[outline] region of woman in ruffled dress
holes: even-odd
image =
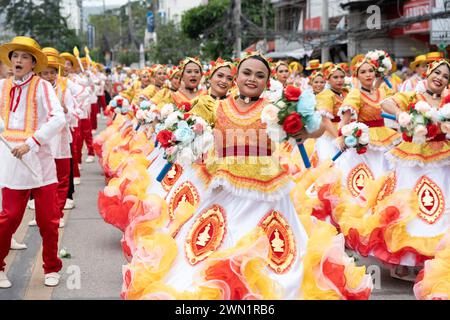
[[[386,261],[399,266],[392,271],[393,276],[412,280],[414,276],[412,267],[421,267],[425,259],[435,256],[436,248],[438,243],[450,226],[450,205],[448,201],[450,197],[450,144],[447,136],[449,125],[445,122],[438,122],[434,124],[430,124],[425,128],[428,139],[421,141],[410,139],[404,134],[405,140],[386,154],[391,168],[395,171],[396,181],[396,188],[399,194],[404,190],[412,190],[412,200],[403,207],[396,207],[402,212],[397,218],[392,220],[388,226],[396,232],[385,239],[387,247],[391,252],[396,252],[395,258]],[[413,105],[416,110],[427,112],[432,108],[438,110],[449,101],[442,94],[449,83],[450,75],[450,65],[447,60],[441,59],[430,64],[426,74],[426,89],[425,93],[413,92],[404,92],[396,94],[382,103],[383,110],[397,116],[400,126],[404,126],[410,116],[402,111],[408,112]],[[400,197],[395,192],[392,197]],[[419,134],[418,129],[414,132]]]
[[[369,141],[368,151],[360,155],[355,149],[350,149],[344,152],[339,161],[339,167],[342,171],[343,175],[343,185],[350,193],[354,197],[358,197],[365,186],[367,181],[376,179],[387,174],[389,170],[388,162],[385,158],[384,154],[400,141],[401,137],[396,131],[385,126],[384,120],[381,114],[381,108],[380,103],[385,99],[387,95],[386,91],[379,88],[382,78],[376,78],[375,67],[369,60],[363,58],[354,66],[354,76],[358,78],[360,84],[360,88],[353,88],[347,95],[339,108],[338,115],[341,118],[340,129],[354,120],[366,124],[369,128],[369,136],[361,138]],[[345,149],[342,136],[339,141],[341,145],[340,150]]]
[[[129,265],[124,268],[124,282],[122,297],[128,299],[296,299],[337,299],[368,298],[372,287],[371,279],[345,255],[342,237],[336,237],[336,232],[327,227],[319,229],[308,216],[302,224],[288,195],[293,185],[289,174],[283,170],[271,155],[274,146],[265,133],[265,126],[261,121],[261,110],[270,102],[260,97],[269,81],[270,67],[266,59],[259,54],[250,54],[240,62],[236,81],[240,96],[230,96],[219,104],[215,112],[215,150],[207,158],[203,171],[203,178],[210,191],[192,217],[172,236],[164,226],[167,213],[164,209],[152,211],[153,218],[145,223],[148,233],[137,240],[136,250]],[[297,138],[307,138],[308,134],[302,133]]]
[[[320,162],[330,159],[339,151],[334,141],[338,138],[338,125],[340,121],[340,117],[338,115],[339,109],[348,92],[344,87],[345,81],[345,72],[340,65],[332,65],[324,71],[324,75],[330,87],[319,93],[316,97],[316,108],[321,114],[325,128],[325,134],[316,140],[316,151]]]

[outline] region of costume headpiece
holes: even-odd
[[[428,65],[428,67],[426,75],[427,77],[436,69],[442,65],[447,65],[450,71],[450,64],[446,59],[440,58],[442,59],[436,60]]]
[[[42,51],[40,46],[37,41],[31,38],[23,36],[17,36],[9,43],[4,44],[0,46],[0,58],[7,66],[11,67],[12,65],[10,58],[10,55],[15,51],[22,51],[26,52],[30,54],[35,58],[36,62],[34,69],[33,69],[35,73],[39,73],[47,67],[48,60],[46,55]]]

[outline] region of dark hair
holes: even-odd
[[[240,68],[243,62],[250,59],[254,59],[259,61],[263,63],[267,69],[268,71],[268,78],[270,78],[271,73],[271,69],[269,64],[268,61],[263,58],[259,56],[255,55],[256,56],[251,56],[248,58],[244,60],[242,60],[238,67],[238,73],[239,73]]]
[[[35,63],[37,63],[37,61],[35,57],[30,53],[27,54],[30,54],[32,57],[32,61]],[[12,55],[14,51],[11,51],[8,55],[9,60],[11,60]]]

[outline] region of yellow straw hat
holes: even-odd
[[[415,57],[414,62],[413,60],[410,64],[410,69],[414,71],[417,67],[419,65],[423,63],[427,62],[427,60],[426,55],[419,55]]]
[[[313,60],[308,61],[308,64],[306,68],[304,69],[307,70],[314,70],[321,69],[322,67],[321,63],[320,65],[320,60],[315,59]]]
[[[64,60],[60,55],[57,49],[50,47],[45,47],[47,48],[43,48],[42,51],[47,57],[48,61],[48,67],[53,67],[58,69],[59,67],[64,68]]]
[[[426,54],[426,60],[428,63],[431,62],[435,61],[440,60],[443,58],[443,53],[441,52],[430,52]]]
[[[79,64],[77,59],[73,54],[66,52],[64,52],[59,55],[64,59],[70,61],[72,64],[74,69],[77,70],[79,69]]]
[[[36,73],[38,73],[46,68],[48,62],[45,54],[41,50],[41,48],[37,41],[31,38],[23,36],[17,36],[9,43],[4,44],[0,46],[0,58],[7,66],[11,67],[12,65],[10,58],[11,53],[15,51],[23,51],[28,53],[32,55],[36,60],[36,64],[33,70]]]
[[[294,61],[290,63],[288,67],[290,72],[292,73],[295,72],[301,73],[304,69],[303,65],[300,63],[296,61]]]

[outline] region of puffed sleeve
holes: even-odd
[[[334,94],[329,90],[324,90],[316,96],[316,109],[322,116],[331,119],[335,118],[334,117],[333,112],[334,106],[334,102],[333,98]]]
[[[352,119],[357,119],[361,105],[361,93],[359,89],[352,89],[345,98],[338,112],[338,116],[342,117],[343,113],[346,111],[350,110],[352,115]]]
[[[397,107],[403,111],[407,111],[408,106],[410,102],[412,102],[415,98],[416,94],[413,90],[408,92],[401,92],[397,93],[389,98],[390,99],[397,105]]]
[[[218,101],[213,98],[209,95],[204,95],[195,99],[192,103],[192,108],[190,113],[202,117],[206,121],[213,127],[216,120],[216,112],[218,104]]]

